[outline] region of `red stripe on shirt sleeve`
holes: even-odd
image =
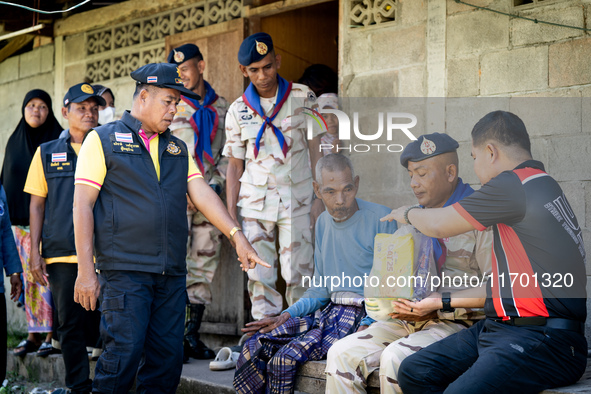
[[[455,202],[452,206],[456,211],[478,231],[482,231],[486,230],[487,227],[484,226],[480,223],[474,218],[461,206],[459,202]]]
[[[76,177],[75,182],[82,181],[80,182],[85,182],[93,184],[100,188],[102,188],[102,184],[99,183],[88,179],[82,178],[77,178]]]

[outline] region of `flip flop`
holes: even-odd
[[[14,350],[14,355],[20,357],[25,357],[27,353],[34,352],[37,350],[38,346],[34,344],[34,343],[30,341],[25,339],[25,340],[21,341]],[[16,350],[20,348],[22,350]]]
[[[36,354],[37,357],[46,357],[51,354],[54,353],[55,350],[52,345],[51,342],[43,342],[37,351]]]
[[[234,352],[228,347],[224,347],[219,351],[214,360],[209,363],[210,370],[215,371],[225,370],[235,368],[237,361],[239,357],[240,353]]]

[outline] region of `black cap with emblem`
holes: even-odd
[[[184,87],[183,83],[180,77],[180,73],[176,64],[168,63],[151,63],[141,67],[130,74],[137,84],[144,84],[156,86],[162,88],[168,88],[177,90],[183,95],[194,99],[201,100],[200,96],[188,89]]]
[[[188,60],[193,58],[197,58],[199,60],[203,60],[203,57],[197,45],[190,44],[185,44],[171,50],[168,56],[167,61],[169,63],[173,63],[179,65]]]
[[[404,149],[401,155],[400,160],[401,164],[406,168],[408,168],[408,161],[416,162],[424,160],[444,153],[456,151],[459,146],[458,142],[448,135],[440,133],[434,133],[430,134],[426,134],[421,136],[415,141],[410,142]]]
[[[80,83],[69,88],[69,89],[64,97],[63,103],[64,107],[68,106],[71,103],[79,103],[84,101],[90,98],[95,98],[99,106],[105,106],[106,104],[105,100],[97,93],[95,91],[91,85],[87,83]]]
[[[262,59],[273,50],[273,42],[271,36],[263,32],[256,33],[246,38],[240,46],[238,54],[238,60],[241,65],[247,66]]]

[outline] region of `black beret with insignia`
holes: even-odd
[[[63,103],[64,107],[71,103],[79,103],[84,101],[90,98],[96,99],[99,106],[105,106],[106,104],[105,100],[98,94],[90,84],[86,83],[80,83],[69,88],[69,89],[64,97]]]
[[[145,65],[130,73],[130,76],[135,80],[138,85],[141,84],[153,85],[162,88],[170,88],[179,91],[182,95],[199,100],[200,100],[200,96],[188,89],[184,87],[183,83],[180,77],[180,73],[176,64],[168,63],[152,63]]]
[[[421,136],[415,141],[410,142],[404,149],[401,155],[400,160],[401,164],[406,168],[408,168],[408,161],[417,162],[445,153],[456,151],[459,146],[458,142],[448,135],[440,133],[433,133],[431,134],[426,134]]]
[[[169,63],[173,63],[179,65],[188,60],[195,57],[199,60],[203,60],[203,57],[198,47],[194,44],[188,43],[173,49],[171,51],[168,56],[167,61]]]
[[[262,59],[273,50],[273,42],[271,37],[268,33],[259,32],[261,33],[256,33],[246,38],[242,43],[239,49],[238,56],[238,60],[241,65],[247,66]]]

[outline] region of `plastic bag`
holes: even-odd
[[[421,300],[438,289],[432,287],[431,277],[437,275],[437,270],[433,250],[433,243],[432,238],[423,235],[411,225],[400,227],[394,234],[377,234],[374,243],[374,257],[372,269],[364,290],[366,310],[367,314],[375,320],[384,321],[391,321],[390,313],[396,312],[392,302],[401,299]]]

